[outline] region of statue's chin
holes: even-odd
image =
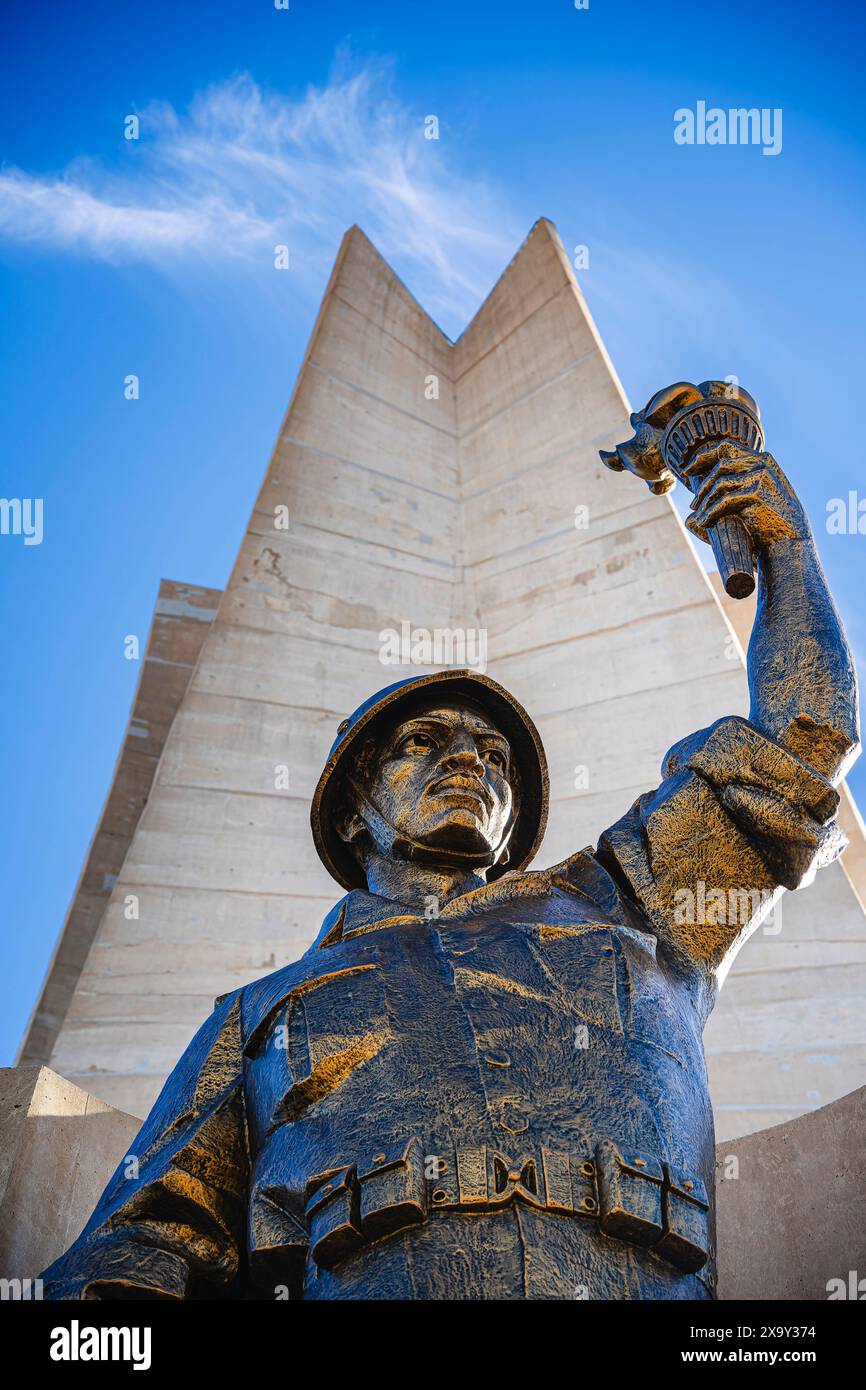
[[[428,833],[418,837],[423,843],[433,849],[439,848],[468,854],[477,853],[480,857],[490,854],[491,846],[481,826],[479,816],[473,811],[463,808],[454,808],[449,812],[447,820],[441,823]]]

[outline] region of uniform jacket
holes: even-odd
[[[709,1298],[714,1296],[713,1129],[701,1035],[729,959],[783,887],[795,888],[845,845],[832,821],[839,799],[831,784],[743,719],[729,717],[669,752],[659,789],[644,796],[591,847],[546,870],[508,874],[426,916],[361,890],[351,891],[329,914],[305,956],[221,999],[180,1060],[78,1241],[43,1274],[47,1298],[113,1297],[498,1298]]]

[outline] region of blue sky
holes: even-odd
[[[696,3],[595,0],[582,12],[569,0],[422,4],[295,0],[282,12],[270,0],[77,4],[6,0],[0,25],[5,77],[0,93],[0,264],[3,496],[44,498],[43,544],[0,535],[0,587],[6,655],[0,687],[4,744],[0,1065],[11,1061],[42,978],[111,777],[139,668],[122,655],[126,633],[146,634],[160,576],[222,588],[246,524],[343,230],[358,221],[445,330],[456,337],[539,214],[556,222],[567,248],[589,246],[582,287],[634,406],[669,381],[736,374],[760,402],[770,446],[803,496],[858,656],[866,652],[866,536],[826,533],[827,502],[866,487],[856,439],[863,384],[864,155],[862,85],[865,13],[852,3]],[[756,146],[676,145],[674,110],[707,106],[782,109],[782,152],[768,157]],[[274,273],[273,245],[290,246],[291,271]],[[124,400],[123,379],[140,376],[140,400]],[[140,140],[123,139],[126,115],[139,115]],[[439,118],[440,140],[423,140],[423,118]],[[850,779],[866,804],[866,769]]]

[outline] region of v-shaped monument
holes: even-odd
[[[541,219],[456,343],[443,334],[357,227],[343,240],[274,451],[224,593],[164,580],[117,769],[18,1061],[49,1066],[102,1101],[142,1117],[217,997],[294,960],[308,947],[336,894],[310,839],[309,799],[340,720],[380,686],[428,668],[398,664],[419,634],[440,635],[460,664],[473,663],[485,643],[485,671],[512,691],[537,722],[550,762],[551,816],[536,866],[556,863],[616,820],[640,793],[658,784],[661,755],[684,735],[749,708],[743,654],[754,609],[748,601],[733,604],[705,570],[671,500],[604,469],[598,455],[630,432],[628,404],[553,225]],[[855,805],[844,789],[840,818],[850,846],[809,888],[787,896],[732,969],[705,1037],[718,1136],[734,1137],[798,1116],[863,1085],[866,1069],[861,1023],[866,980],[866,838]]]

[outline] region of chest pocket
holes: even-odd
[[[545,969],[566,1001],[570,1012],[587,1022],[620,1034],[624,1032],[617,994],[617,971],[614,933],[607,926],[587,924],[578,926],[541,926],[534,929],[535,948]]]
[[[693,1064],[696,1056],[702,1059],[701,1031],[685,985],[673,977],[657,960],[655,937],[627,929],[620,934],[626,984],[624,1013],[627,1033],[634,1041],[652,1046],[673,1057],[685,1068]]]
[[[320,1102],[345,1083],[355,1069],[376,1056],[392,1038],[380,968],[372,962],[330,972],[300,985],[280,1000],[257,1030],[248,1048],[257,1097],[273,1124],[293,1121],[312,1105]]]

